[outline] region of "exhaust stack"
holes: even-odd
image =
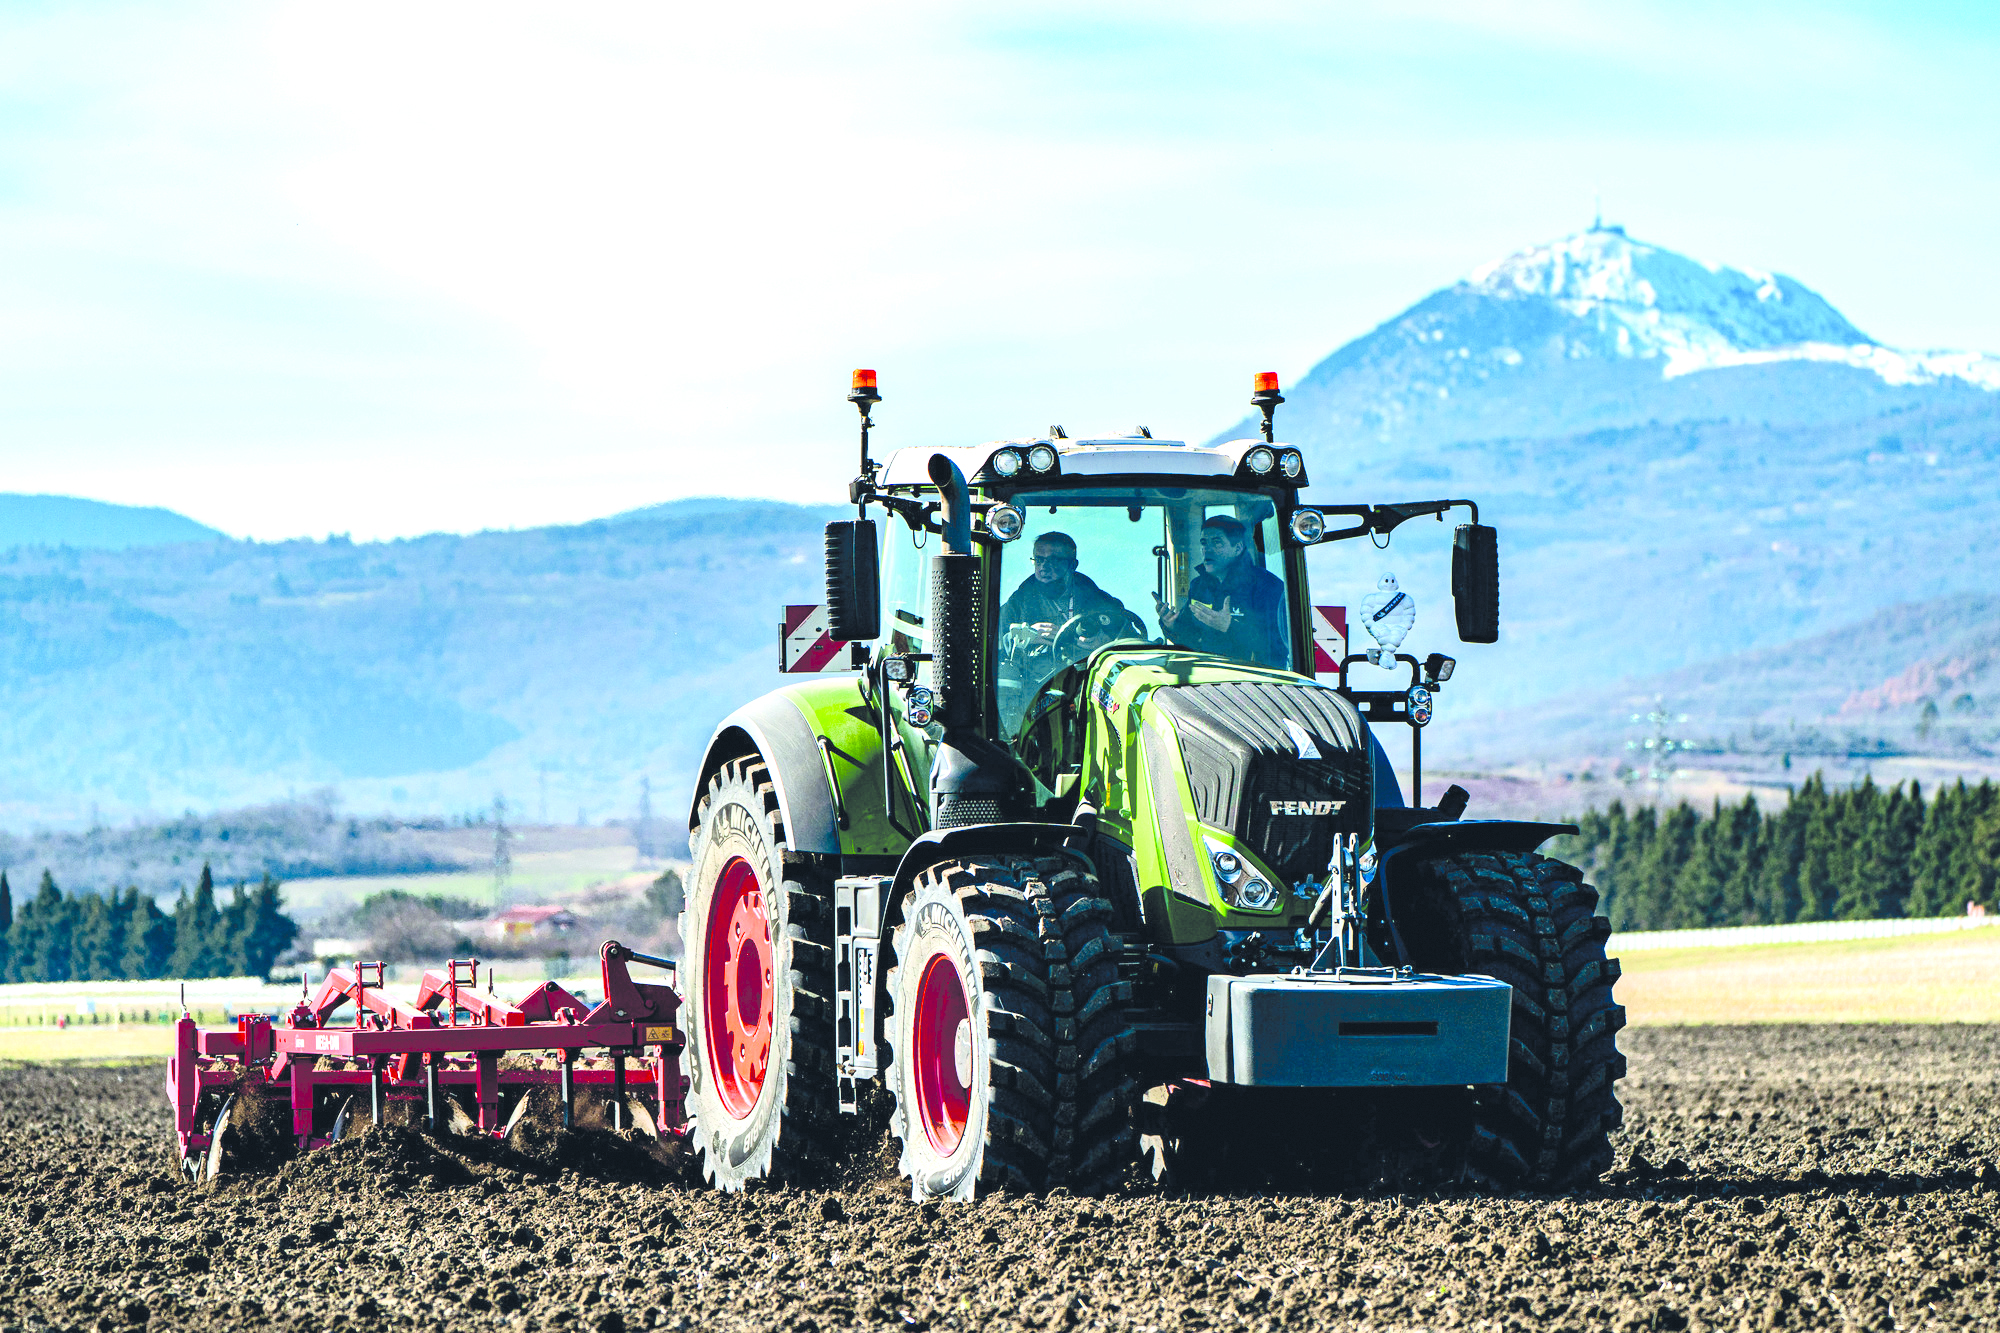
[[[986,736],[982,618],[986,605],[979,558],[972,550],[970,493],[960,468],[944,454],[933,454],[928,466],[929,477],[940,493],[944,551],[932,559],[931,611],[933,679],[943,698],[939,716],[945,731],[932,765],[931,824],[936,829],[1009,821],[1023,817],[1031,780],[1009,749]]]

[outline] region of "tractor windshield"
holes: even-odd
[[[999,701],[1003,726],[1011,734],[1036,687],[1055,671],[1115,638],[1136,638],[1176,644],[1261,665],[1291,667],[1288,587],[1275,505],[1266,495],[1234,490],[1151,486],[1026,492],[1013,499],[1026,518],[1022,537],[1000,548],[997,634]]]

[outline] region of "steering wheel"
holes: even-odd
[[[1074,616],[1055,633],[1050,643],[1050,653],[1056,660],[1066,662],[1083,655],[1082,639],[1085,633],[1095,631],[1106,643],[1118,636],[1118,632],[1130,626],[1134,632],[1132,636],[1144,640],[1148,638],[1144,622],[1127,608],[1116,610],[1085,611]],[[1074,636],[1074,646],[1066,651],[1065,636]]]

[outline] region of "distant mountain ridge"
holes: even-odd
[[[0,829],[79,821],[96,805],[106,817],[264,803],[335,786],[349,808],[427,813],[481,810],[502,793],[520,817],[539,818],[544,790],[551,819],[633,814],[649,777],[657,814],[670,821],[708,732],[735,704],[776,685],[779,606],[821,596],[824,514],[810,507],[744,501],[622,522],[389,541],[218,542],[119,552],[17,548],[0,555]]]
[[[0,551],[18,546],[60,547],[114,550],[188,542],[226,540],[226,534],[164,508],[127,506],[68,496],[8,493],[0,495]]]
[[[1292,442],[1332,449],[1361,473],[1392,451],[1478,439],[1546,436],[1696,419],[1722,419],[1784,425],[1833,421],[1953,395],[1978,395],[2000,389],[2000,359],[1975,352],[1901,352],[1876,343],[1808,287],[1789,277],[1705,264],[1629,237],[1619,227],[1598,227],[1487,264],[1331,354],[1288,390],[1282,425]],[[1249,435],[1253,422],[1246,418],[1223,437]]]

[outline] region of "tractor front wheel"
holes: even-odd
[[[1110,911],[1087,860],[1071,852],[944,862],[923,871],[905,900],[893,938],[894,966],[888,976],[889,1087],[895,1098],[892,1126],[914,1197],[970,1199],[999,1188],[1032,1191],[1059,1186],[1093,1192],[1118,1177],[1137,1153],[1130,1106],[1138,1091],[1127,1071],[1134,1044],[1123,1016],[1130,985],[1118,979],[1118,942],[1109,930]]]
[[[833,991],[830,895],[806,868],[785,862],[785,833],[773,785],[760,760],[729,762],[711,779],[700,806],[696,856],[680,921],[687,1008],[683,1010],[693,1143],[709,1183],[731,1192],[760,1177],[803,1182],[818,1173],[834,1108],[831,1000]]]
[[[1466,1161],[1473,1173],[1504,1185],[1564,1189],[1596,1181],[1613,1163],[1609,1136],[1623,1121],[1614,1087],[1627,1065],[1614,1040],[1626,1017],[1612,995],[1619,962],[1605,955],[1610,923],[1595,914],[1597,895],[1575,867],[1530,853],[1480,853],[1441,857],[1423,862],[1394,882],[1390,907],[1411,960],[1421,971],[1485,974],[1507,982],[1513,990],[1508,1082],[1474,1093]],[[1379,924],[1372,935],[1379,953],[1393,958],[1394,939]]]

